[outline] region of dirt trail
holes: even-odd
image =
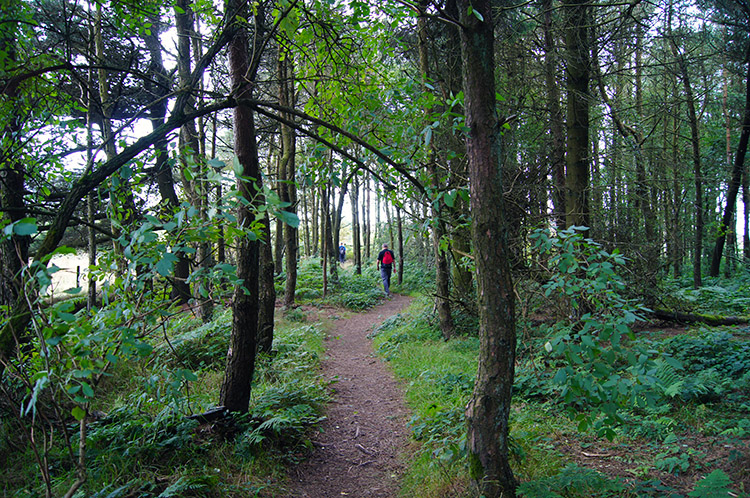
[[[327,353],[322,372],[327,379],[337,381],[332,384],[333,399],[327,411],[327,419],[321,424],[320,432],[311,435],[315,449],[310,457],[290,472],[287,496],[297,498],[366,497],[393,498],[397,495],[397,484],[403,469],[402,457],[408,443],[407,415],[402,392],[390,371],[374,354],[367,335],[375,326],[404,309],[411,302],[409,297],[393,295],[391,299],[365,313],[357,314],[346,320],[340,320],[326,341]]]

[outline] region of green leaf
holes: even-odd
[[[87,397],[89,398],[93,398],[94,396],[94,391],[92,387],[87,383],[85,382],[81,382],[81,386],[83,394]]]
[[[53,347],[59,344],[64,339],[60,336],[54,336],[56,337],[51,337],[45,340],[45,342],[48,346]]]
[[[477,11],[472,8],[471,4],[468,8],[468,10],[467,14],[470,15],[474,15],[479,21],[484,22],[484,17]]]
[[[190,167],[187,167],[183,168],[183,174],[186,180],[190,182],[192,182],[195,178],[195,176],[192,171]]]
[[[164,253],[162,258],[155,266],[156,272],[162,276],[166,277],[171,275],[174,263],[178,260],[177,256],[171,253]]]
[[[299,217],[294,213],[282,210],[277,212],[276,214],[279,219],[286,224],[294,228],[298,227],[300,223]]]
[[[82,407],[76,406],[71,410],[71,412],[73,416],[76,420],[80,421],[84,419],[86,415],[86,411],[81,408]]]
[[[38,229],[34,218],[25,218],[18,221],[13,224],[13,233],[20,236],[29,236],[33,234],[37,233]]]
[[[217,158],[213,158],[208,161],[207,164],[213,168],[217,169],[221,169],[225,167],[225,162]]]
[[[553,382],[557,384],[564,384],[567,379],[567,373],[565,369],[560,369],[554,377]]]
[[[122,179],[130,179],[133,175],[133,171],[130,165],[126,165],[122,166],[119,173]]]
[[[445,203],[448,207],[452,208],[454,207],[456,198],[457,198],[458,192],[457,190],[452,190],[446,193],[445,192],[444,199]]]
[[[429,146],[431,141],[433,130],[430,126],[425,129],[425,135],[424,142],[425,148]]]
[[[238,156],[235,155],[233,158],[232,163],[233,170],[235,174],[238,178],[242,177],[244,173],[244,168],[242,164],[240,162]]]

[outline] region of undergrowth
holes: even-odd
[[[673,336],[661,335],[658,329],[631,328],[641,317],[642,308],[626,299],[616,273],[624,258],[613,258],[589,241],[574,237],[557,247],[578,256],[563,260],[586,269],[556,272],[545,286],[516,282],[523,302],[539,316],[551,310],[562,313],[550,321],[520,320],[514,401],[511,413],[510,456],[515,475],[520,481],[519,497],[678,497],[748,496],[746,464],[750,461],[750,387],[748,383],[750,348],[745,328],[695,327]],[[418,445],[401,489],[401,496],[476,498],[466,465],[465,408],[472,392],[479,346],[475,331],[459,334],[447,342],[442,339],[433,315],[433,302],[428,299],[417,299],[408,311],[387,320],[373,332],[376,349],[406,386],[406,399],[413,414],[409,426]],[[605,473],[588,465],[610,457],[615,470]],[[748,309],[741,299],[726,309],[747,315]],[[709,455],[707,444],[725,449]],[[712,290],[714,294],[741,296]]]
[[[229,341],[230,312],[222,311],[207,325],[187,315],[177,315],[153,346],[151,353],[137,360],[116,362],[100,385],[83,433],[72,416],[62,417],[55,423],[68,425],[72,436],[68,446],[60,432],[48,432],[50,450],[46,458],[55,496],[62,496],[77,477],[69,457],[77,458],[81,433],[85,435],[86,480],[73,496],[105,498],[146,497],[239,497],[258,496],[284,473],[285,465],[298,460],[309,448],[307,430],[320,421],[328,395],[318,373],[324,330],[318,325],[301,324],[283,320],[277,323],[273,354],[258,358],[249,413],[211,423],[202,422],[194,417],[216,405]],[[0,433],[5,449],[13,447],[13,459],[4,448],[0,463],[4,469],[0,476],[0,494],[7,497],[30,498],[45,495],[32,449],[19,435],[24,433],[19,421],[3,407]],[[38,408],[37,431],[45,418],[56,416],[40,402]]]

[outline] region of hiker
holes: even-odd
[[[380,271],[386,297],[390,297],[390,281],[392,269],[392,266],[395,260],[395,254],[388,248],[388,244],[384,242],[383,248],[378,255],[377,262],[377,267]]]
[[[339,262],[344,264],[346,252],[346,248],[344,244],[342,243],[339,247]]]

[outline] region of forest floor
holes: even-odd
[[[345,319],[335,314],[327,318],[334,320],[334,327],[326,339],[326,355],[323,361],[323,375],[331,384],[332,401],[327,409],[326,418],[311,437],[314,449],[310,456],[290,471],[287,486],[287,496],[296,498],[365,497],[392,498],[397,495],[399,479],[405,466],[404,459],[409,443],[409,433],[407,428],[408,412],[403,399],[403,391],[382,360],[376,357],[368,336],[374,327],[406,308],[411,301],[409,297],[392,294],[392,298],[366,312],[354,314]]]
[[[399,483],[408,462],[409,441],[408,412],[403,399],[403,390],[385,363],[375,355],[369,335],[382,322],[404,310],[411,301],[409,297],[395,295],[365,313],[354,313],[331,308],[320,310],[311,307],[308,312],[334,324],[326,338],[326,353],[322,364],[323,376],[330,385],[332,399],[326,412],[326,418],[311,436],[313,450],[300,464],[290,469],[283,496],[290,498],[330,498],[334,497],[379,498],[394,498],[398,495]],[[566,460],[628,482],[639,481],[649,496],[659,496],[662,484],[686,494],[713,468],[723,469],[740,489],[750,489],[750,441],[746,438],[708,437],[689,430],[680,434],[680,445],[671,445],[646,438],[618,442],[597,438],[590,435],[550,434],[550,442]],[[666,468],[689,463],[689,467],[681,472]],[[683,330],[664,328],[662,335],[673,335]],[[656,462],[665,468],[658,470],[652,465]],[[700,423],[701,416],[697,413],[695,423]]]

